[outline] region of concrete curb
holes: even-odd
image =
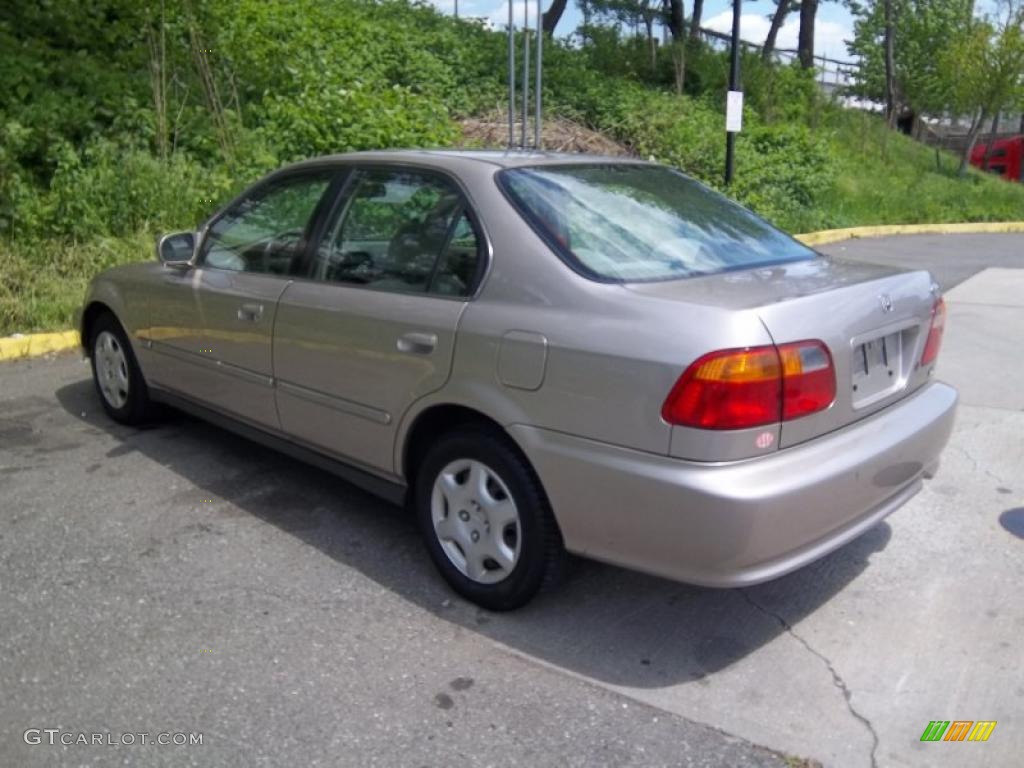
[[[66,351],[79,346],[79,332],[72,330],[55,332],[20,335],[0,338],[0,361],[6,361],[37,357],[45,354]]]
[[[978,222],[971,223],[888,225],[856,227],[815,232],[795,235],[796,239],[808,246],[821,245],[854,238],[880,237],[898,235],[941,234],[981,234],[1024,233],[1024,222]]]
[[[854,238],[861,238],[919,234],[1024,233],[1024,222],[981,222],[969,223],[865,226],[814,232],[794,235],[796,239],[810,246],[821,245]],[[68,330],[56,332],[21,335],[0,338],[0,361],[24,359],[68,350],[79,347],[79,335],[77,331]]]

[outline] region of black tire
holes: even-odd
[[[495,611],[513,610],[527,604],[540,590],[551,588],[561,580],[567,558],[562,537],[541,484],[530,464],[511,440],[496,429],[471,425],[441,436],[426,453],[416,472],[414,484],[414,506],[420,530],[431,558],[443,577],[458,594],[484,608]],[[499,581],[485,584],[470,578],[459,569],[445,551],[433,522],[432,503],[435,482],[446,467],[461,460],[478,461],[500,478],[515,505],[518,516],[517,540],[520,544],[514,567]]]
[[[113,314],[107,312],[96,318],[90,333],[89,346],[89,354],[96,392],[106,413],[117,422],[128,425],[138,425],[146,423],[154,417],[155,409],[150,400],[146,383],[137,362],[127,335],[119,322]],[[99,367],[104,361],[97,359],[97,344],[105,334],[113,336],[119,348],[123,353],[128,386],[124,402],[119,407],[104,394]]]

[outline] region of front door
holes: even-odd
[[[416,170],[392,168],[356,170],[337,218],[314,253],[306,279],[297,279],[286,289],[279,302],[274,335],[277,405],[284,431],[333,454],[378,471],[395,472],[393,456],[396,426],[411,402],[443,386],[450,373],[457,323],[480,274],[479,232],[457,187],[443,176]]]
[[[203,331],[198,297],[200,281],[198,271],[194,269],[186,270],[161,266],[159,276],[149,292],[149,324],[144,336],[149,349],[146,377],[152,384],[198,399],[209,389],[212,363],[203,353]]]
[[[315,214],[335,172],[321,169],[273,177],[244,195],[211,223],[200,247],[195,275],[196,295],[202,327],[201,355],[207,363],[208,375],[198,396],[208,405],[260,426],[279,428],[274,397],[274,373],[272,351],[272,333],[278,301],[302,262]]]

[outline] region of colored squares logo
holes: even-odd
[[[998,721],[930,721],[921,736],[920,741],[988,741]]]

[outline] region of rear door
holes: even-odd
[[[455,182],[444,176],[416,168],[358,168],[348,182],[348,188],[309,264],[306,279],[295,279],[280,298],[273,337],[278,409],[283,431],[323,450],[375,470],[392,473],[395,426],[412,401],[440,388],[449,377],[457,323],[482,271],[482,240],[475,220]]]
[[[302,262],[315,215],[336,172],[321,168],[278,176],[245,194],[210,224],[202,244],[193,280],[202,326],[201,356],[206,362],[206,375],[197,396],[207,404],[258,425],[279,428],[273,389],[272,333],[278,300]]]

